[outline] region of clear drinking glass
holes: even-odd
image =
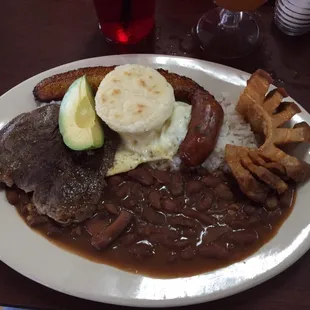
[[[260,28],[251,14],[244,11],[254,11],[268,0],[216,0],[214,1],[218,6],[218,8],[213,9],[204,14],[199,20],[195,29],[196,34],[201,48],[208,54],[216,58],[221,58],[226,59],[243,57],[249,54],[259,45],[260,39]]]
[[[153,28],[155,23],[155,10],[156,0],[93,0],[97,14],[101,31],[107,40],[113,42],[121,44],[134,44],[139,42],[149,34]]]

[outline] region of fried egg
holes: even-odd
[[[139,65],[126,65],[117,67],[104,78],[99,86],[95,99],[97,115],[112,129],[120,134],[121,138],[121,144],[116,152],[113,165],[109,170],[107,175],[109,176],[135,169],[140,163],[152,162],[165,159],[172,160],[173,156],[177,153],[179,146],[186,136],[191,115],[191,106],[183,102],[176,102],[174,96],[174,92],[172,87],[161,74],[151,68]]]
[[[141,144],[141,151],[134,151],[128,147],[123,141],[116,152],[113,165],[108,171],[107,175],[110,176],[120,173],[129,171],[135,168],[140,164],[164,159],[171,160],[178,151],[179,146],[186,136],[191,115],[191,106],[182,102],[175,102],[172,115],[164,124],[160,131],[153,133],[151,141],[144,140],[144,143],[140,142]],[[142,144],[146,145],[144,150]]]

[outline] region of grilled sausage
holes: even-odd
[[[214,98],[207,92],[203,90],[196,90],[191,99],[192,110],[191,117],[187,134],[179,149],[179,155],[183,163],[188,166],[196,166],[203,163],[213,150],[215,146],[219,132],[223,122],[224,113],[222,108]]]

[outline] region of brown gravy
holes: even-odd
[[[103,193],[102,202],[95,216],[83,223],[62,227],[51,220],[37,214],[31,203],[31,196],[15,188],[6,190],[8,201],[15,205],[19,213],[28,225],[41,234],[54,244],[93,261],[107,264],[130,272],[146,274],[155,277],[167,278],[194,275],[222,267],[245,258],[257,250],[274,236],[292,210],[295,193],[295,185],[291,184],[287,193],[280,197],[274,194],[269,196],[264,206],[255,205],[242,194],[233,179],[221,173],[208,174],[206,170],[174,172],[162,172],[145,166],[124,174],[108,178],[108,189]],[[91,244],[91,234],[95,235],[115,221],[121,209],[134,213],[134,218],[122,234],[105,249],[97,250]]]

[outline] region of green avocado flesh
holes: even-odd
[[[60,105],[59,124],[60,133],[62,134],[64,143],[72,150],[85,150],[99,148],[104,144],[104,134],[100,119],[96,116],[94,98],[90,87],[85,76],[83,76],[72,83],[65,95]]]

